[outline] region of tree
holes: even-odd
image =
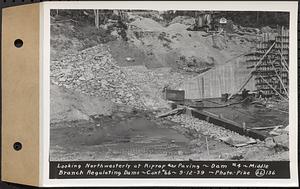
[[[94,10],[95,20],[95,26],[98,30],[99,28],[99,10],[97,9],[98,10]]]

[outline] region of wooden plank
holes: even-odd
[[[274,126],[260,127],[256,127],[250,128],[253,130],[264,130],[269,129],[280,128],[284,126],[282,125],[276,125],[278,126]]]
[[[186,109],[183,107],[179,107],[177,108],[172,110],[158,115],[155,117],[157,118],[168,117],[166,116],[172,115],[180,111]]]

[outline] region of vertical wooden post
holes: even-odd
[[[204,99],[205,97],[205,88],[204,81],[204,77],[201,78],[202,84],[202,93]]]
[[[281,42],[281,54],[283,55],[283,27],[282,25],[280,38]],[[282,65],[282,63],[283,59],[282,61],[283,57],[283,56],[280,56],[281,63]]]

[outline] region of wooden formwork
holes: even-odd
[[[277,29],[277,35],[272,34],[268,33],[263,34],[261,42],[257,44],[256,52],[247,55],[246,63],[248,68],[253,69],[255,65],[260,61],[260,64],[256,66],[255,70],[251,73],[255,75],[255,84],[256,88],[260,91],[266,96],[279,96],[284,98],[288,98],[288,91],[289,81],[288,77],[289,57],[289,30],[283,27]]]
[[[242,83],[247,77],[249,71],[244,64],[240,63],[239,59],[220,66],[218,66],[191,79],[183,82],[177,88],[185,91],[185,95],[186,99],[194,99],[215,98],[219,98],[223,93],[233,94],[237,91]],[[250,90],[255,90],[254,79],[251,79],[245,87]]]

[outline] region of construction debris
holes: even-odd
[[[283,150],[288,150],[289,148],[289,135],[287,134],[283,134],[281,135],[267,138],[265,141],[266,145],[270,148],[272,148],[281,147],[285,149]]]
[[[246,146],[248,145],[257,143],[257,141],[251,138],[248,139],[250,140],[238,141],[236,140],[231,137],[223,137],[219,138],[219,139],[227,144],[228,144],[235,147],[241,147]]]
[[[250,129],[255,130],[262,130],[271,129],[275,129],[283,127],[283,125],[277,125],[279,126],[274,126],[260,127],[253,127]]]
[[[181,107],[174,109],[170,111],[157,115],[156,118],[160,118],[169,116],[174,114],[178,114],[178,113],[183,111],[185,108]]]

